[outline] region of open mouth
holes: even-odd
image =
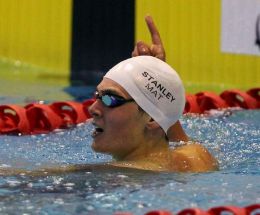
[[[104,129],[100,127],[99,127],[96,125],[94,125],[95,127],[92,133],[92,137],[94,138],[98,136],[99,135],[104,132]]]

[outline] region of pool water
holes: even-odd
[[[199,207],[205,209],[221,205],[231,205],[244,206],[260,202],[260,110],[232,110],[229,115],[219,111],[210,116],[183,116],[181,121],[188,135],[201,142],[216,156],[220,163],[220,170],[215,172],[195,174],[179,173],[160,173],[129,169],[83,171],[58,175],[33,177],[24,175],[0,177],[0,214],[101,214],[112,214],[118,211],[126,211],[139,215],[155,209],[165,209],[176,213],[182,209],[190,207]],[[56,131],[48,134],[24,136],[0,136],[0,166],[28,169],[35,169],[45,166],[55,166],[65,164],[79,164],[105,162],[111,160],[111,156],[95,153],[90,149],[92,124],[86,123],[70,129]],[[81,101],[90,96],[94,88],[88,87],[75,87],[65,88],[32,86],[31,93],[37,93],[40,97],[29,95],[18,89],[14,95],[1,95],[0,104],[14,103],[25,104],[30,100],[61,101],[61,98]]]

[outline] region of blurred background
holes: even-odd
[[[226,89],[236,88],[243,90],[260,86],[260,0],[184,0],[90,0],[0,0],[0,77],[2,85],[14,80],[25,83],[50,83],[61,86],[96,85],[107,70],[116,63],[131,56],[134,45],[137,40],[142,40],[150,44],[150,35],[143,18],[148,14],[152,16],[159,30],[166,49],[167,57],[167,62],[177,70],[183,80],[188,92],[193,93],[204,90],[219,92]]]

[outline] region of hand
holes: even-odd
[[[136,44],[134,49],[132,53],[132,57],[138,56],[141,55],[148,55],[156,57],[164,61],[166,60],[166,56],[164,48],[161,40],[160,35],[155,25],[151,16],[146,16],[145,19],[146,23],[150,33],[152,41],[152,43],[150,46],[141,41],[138,41]]]

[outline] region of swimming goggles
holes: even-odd
[[[135,100],[131,99],[127,99],[129,100],[123,98],[123,97],[116,95],[111,94],[109,93],[108,95],[108,93],[101,95],[96,91],[94,94],[94,98],[96,99],[100,99],[105,106],[108,107],[112,108],[117,107],[129,102],[133,102]]]

